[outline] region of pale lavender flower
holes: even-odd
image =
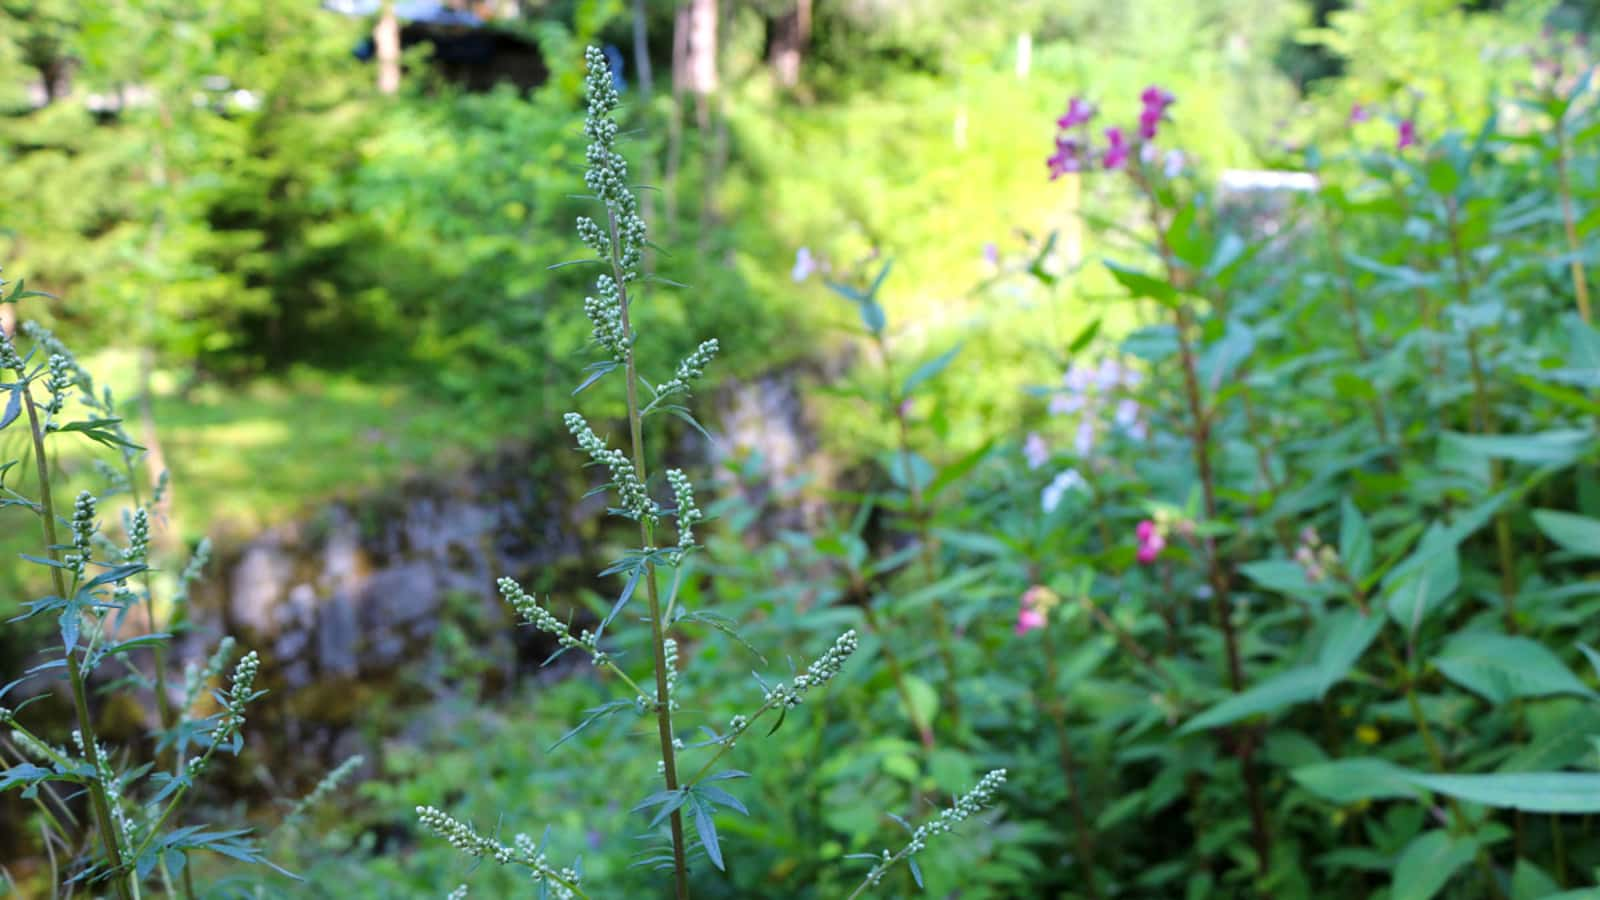
[[[1044,465],[1049,459],[1051,454],[1048,446],[1042,436],[1035,432],[1028,434],[1024,444],[1023,453],[1030,470],[1037,469]]]
[[[1092,452],[1096,438],[1094,421],[1090,416],[1085,416],[1080,420],[1074,436],[1074,448],[1079,457],[1086,457]]]
[[[792,279],[795,283],[802,283],[820,269],[812,253],[808,247],[800,247],[797,252],[791,275]]]

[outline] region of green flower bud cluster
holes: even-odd
[[[601,275],[597,280],[597,297],[592,296],[585,299],[584,309],[592,324],[594,339],[607,350],[618,363],[623,361],[631,340],[623,325],[621,303],[615,280],[609,275]]]
[[[862,886],[851,897],[859,895],[864,888],[877,886],[896,863],[925,849],[928,840],[938,835],[949,833],[956,825],[970,817],[992,802],[995,793],[1006,780],[1006,769],[997,769],[989,772],[966,794],[957,800],[954,806],[941,812],[939,816],[915,829],[909,843],[897,853],[892,854],[887,850],[882,851],[878,861],[866,877]]]
[[[50,357],[60,356],[65,360],[66,370],[70,373],[69,384],[74,383],[82,387],[86,394],[93,394],[93,382],[91,376],[77,361],[74,355],[67,346],[48,329],[34,321],[30,320],[23,323],[22,331],[37,347]]]
[[[521,857],[518,861],[532,869],[535,883],[548,882],[550,894],[559,900],[568,900],[574,896],[565,884],[578,884],[582,876],[574,868],[568,867],[557,869],[550,864],[545,853],[539,849],[532,837],[524,833],[517,833],[512,841]]]
[[[526,623],[556,637],[562,647],[581,650],[589,654],[594,665],[598,666],[606,664],[610,656],[598,648],[598,637],[591,631],[586,629],[578,636],[573,635],[567,625],[563,623],[511,578],[503,576],[497,583],[503,598]]]
[[[991,802],[995,793],[1006,780],[1007,771],[1003,768],[990,771],[965,795],[958,799],[955,805],[942,811],[938,817],[920,826],[915,830],[909,849],[912,854],[924,848],[928,839],[939,835],[949,833],[956,825],[975,814]]]
[[[230,739],[241,729],[244,723],[244,710],[248,703],[255,698],[254,683],[259,667],[259,657],[254,650],[244,656],[235,667],[226,712],[219,727],[218,741]]]
[[[809,666],[806,672],[796,676],[791,685],[779,685],[768,691],[765,698],[768,703],[792,708],[798,706],[807,692],[823,686],[840,672],[843,664],[858,648],[858,638],[856,632],[852,629],[844,632],[826,652]]]
[[[680,362],[674,378],[660,386],[657,392],[658,399],[679,393],[687,393],[694,382],[704,375],[705,368],[713,361],[720,349],[719,341],[714,338],[703,342],[688,356]]]
[[[576,226],[581,241],[603,259],[609,259],[611,248],[610,239],[603,228],[591,218],[587,216],[580,216],[577,220]]]
[[[620,102],[603,54],[598,48],[590,47],[586,52],[587,73],[585,83],[588,100],[588,113],[585,124],[585,135],[591,141],[586,152],[587,167],[585,182],[590,191],[606,205],[618,238],[616,258],[624,283],[637,279],[645,240],[645,225],[637,210],[637,200],[627,184],[627,163],[614,147],[619,126],[610,117]]]
[[[127,527],[129,542],[128,547],[123,550],[122,554],[125,561],[135,563],[147,561],[150,537],[148,510],[141,507],[134,511]]]
[[[460,851],[476,858],[493,860],[503,865],[516,863],[532,869],[534,883],[547,883],[550,895],[557,898],[572,898],[574,894],[568,885],[577,885],[582,878],[574,868],[555,868],[529,835],[519,834],[514,837],[514,848],[479,834],[468,824],[458,821],[441,810],[430,806],[417,806],[416,813],[421,824]]]
[[[704,514],[696,505],[692,483],[684,472],[678,469],[669,469],[666,474],[667,480],[673,491],[676,505],[676,517],[678,525],[678,545],[674,561],[679,561],[694,545],[693,525],[704,519]]]
[[[47,415],[56,415],[62,411],[71,394],[72,380],[68,358],[60,354],[53,354],[48,361],[48,374],[45,384],[46,389],[50,395],[50,399],[46,406]]]
[[[68,562],[77,576],[81,578],[84,574],[86,566],[92,554],[92,546],[96,530],[96,497],[90,492],[86,490],[81,492],[76,499],[71,527],[73,544],[75,552],[68,555]]]
[[[632,462],[622,450],[609,448],[593,431],[583,417],[576,413],[567,413],[564,419],[569,431],[575,438],[580,448],[587,453],[594,462],[607,468],[612,476],[612,483],[618,489],[620,509],[630,518],[647,520],[653,523],[658,520],[658,514]]]
[[[24,374],[24,364],[13,343],[4,330],[0,328],[0,370],[11,370],[20,377]]]

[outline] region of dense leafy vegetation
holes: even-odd
[[[439,634],[434,706],[378,709],[366,722],[376,751],[357,788],[280,815],[246,810],[263,834],[163,832],[166,795],[130,818],[123,849],[155,847],[144,889],[183,892],[182,877],[270,896],[436,896],[464,884],[478,897],[580,888],[594,896],[822,897],[875,896],[1577,898],[1600,892],[1600,856],[1589,826],[1600,805],[1600,639],[1592,564],[1600,554],[1600,344],[1593,273],[1600,268],[1600,98],[1581,11],[1546,2],[1477,7],[1418,0],[1303,9],[1279,4],[1190,4],[1191,22],[1158,22],[1171,4],[1021,5],[1004,30],[977,4],[818,4],[814,78],[777,97],[755,76],[757,11],[730,14],[718,124],[689,136],[689,162],[642,209],[671,255],[638,262],[647,291],[623,343],[581,299],[594,268],[548,264],[632,247],[563,224],[592,211],[575,101],[582,41],[627,34],[606,4],[580,4],[537,33],[553,78],[531,93],[462,94],[436,83],[387,104],[357,89],[355,64],[315,48],[350,38],[323,17],[281,20],[218,3],[188,45],[112,42],[96,9],[33,20],[32,42],[75,40],[111,83],[169,53],[174,98],[198,59],[264,95],[253,110],[149,106],[100,125],[58,103],[4,120],[11,269],[66,299],[21,298],[18,315],[142,352],[133,381],[182,418],[173,372],[243,416],[273,385],[319,385],[347,431],[371,396],[408,407],[388,474],[426,457],[405,442],[469,448],[516,437],[567,447],[554,429],[595,354],[620,364],[580,395],[594,429],[571,427],[630,528],[596,533],[614,571],[539,600],[503,587],[516,612],[572,650],[550,677],[481,698],[481,633],[501,624],[456,613]],[[685,476],[630,480],[669,467],[685,417],[641,416],[634,371],[668,373],[709,334],[720,338],[727,385],[794,366],[816,367],[810,409],[841,478],[749,493],[765,461],[728,457],[690,543],[657,551],[651,525],[695,508]],[[138,796],[138,759],[172,766],[154,742],[88,761],[6,759],[5,784],[82,783],[92,800],[75,830],[56,820],[64,874],[98,858],[89,807]],[[106,602],[160,610],[151,583],[110,591],[144,564],[137,554],[83,591],[60,589],[25,608],[50,636],[103,627]],[[17,406],[87,387],[36,332],[5,367]],[[47,419],[12,457],[83,430],[111,444],[59,456],[64,481],[91,485],[90,452],[139,472],[132,436],[110,425],[50,430]],[[771,723],[740,723],[844,634],[856,639],[825,667],[827,686]],[[82,576],[77,541],[31,537],[15,581]],[[899,852],[975,783],[994,792],[930,853]],[[674,110],[622,98],[642,129],[628,156],[663,163]],[[162,728],[233,741],[247,688],[212,717],[162,708]],[[319,422],[291,418],[284,447],[336,447]],[[21,522],[51,478],[7,480]],[[715,765],[736,774],[680,789],[673,770]],[[165,663],[127,647],[141,691]],[[242,493],[203,487],[199,523]],[[1018,77],[1017,29],[1034,35],[1027,78]],[[259,852],[300,878],[233,864]],[[1243,164],[1299,173],[1267,186]],[[624,223],[633,201],[597,191]],[[220,793],[205,813],[239,825]],[[499,849],[522,866],[473,865]]]

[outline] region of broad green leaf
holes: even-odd
[[[1421,794],[1409,778],[1412,773],[1404,768],[1379,758],[1358,757],[1325,762],[1296,768],[1290,773],[1294,780],[1307,790],[1324,799],[1343,806],[1366,800],[1404,798],[1416,798]]]
[[[1561,511],[1540,509],[1532,513],[1535,524],[1548,537],[1567,551],[1591,557],[1600,557],[1600,520],[1589,517]]]
[[[1322,624],[1322,642],[1316,660],[1316,667],[1322,676],[1324,692],[1343,679],[1376,637],[1383,625],[1383,620],[1377,615],[1364,615],[1357,610],[1346,608],[1332,614]]]
[[[1453,636],[1432,662],[1452,682],[1480,695],[1491,704],[1503,704],[1515,698],[1568,694],[1589,697],[1595,696],[1551,651],[1533,639],[1490,632],[1469,632]]]
[[[1240,571],[1262,588],[1293,597],[1313,602],[1328,596],[1331,592],[1328,586],[1322,583],[1310,581],[1302,567],[1293,561],[1280,559],[1254,562],[1240,566]]]
[[[1535,864],[1525,859],[1518,859],[1515,866],[1511,883],[1511,900],[1540,900],[1560,893],[1560,885],[1552,878]]]
[[[1347,497],[1342,501],[1339,546],[1340,560],[1354,581],[1361,583],[1371,567],[1373,555],[1373,539],[1367,521],[1357,506]]]
[[[1177,301],[1177,292],[1166,280],[1152,276],[1112,260],[1103,260],[1107,268],[1118,282],[1125,287],[1134,298],[1149,298],[1167,306],[1174,306]]]
[[[1286,670],[1264,680],[1252,687],[1226,699],[1194,717],[1179,729],[1178,734],[1189,734],[1226,724],[1255,715],[1271,713],[1321,696],[1325,689],[1323,672],[1315,667],[1303,666]]]
[[[1424,788],[1470,802],[1492,807],[1544,813],[1589,814],[1600,813],[1600,774],[1588,773],[1549,772],[1464,775],[1433,775],[1413,773],[1409,776],[1412,783]]]
[[[912,708],[904,710],[913,724],[920,729],[932,722],[937,711],[939,702],[937,692],[926,680],[914,675],[907,675],[904,680],[907,697],[902,699],[902,708],[908,699]]]
[[[1514,435],[1469,435],[1446,431],[1440,442],[1451,446],[1460,452],[1485,458],[1544,465],[1567,465],[1577,460],[1585,450],[1593,445],[1594,437],[1590,431],[1575,429],[1559,429],[1530,434]]]
[[[1433,525],[1409,557],[1398,565],[1385,582],[1387,594],[1386,606],[1391,618],[1408,632],[1415,632],[1455,591],[1461,579],[1457,544],[1443,527]]]
[[[1429,900],[1437,894],[1458,870],[1474,858],[1478,846],[1470,837],[1454,836],[1443,830],[1433,830],[1415,837],[1402,853],[1396,865],[1390,896],[1391,900]]]

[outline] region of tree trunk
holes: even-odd
[[[392,3],[385,2],[373,33],[378,71],[378,89],[382,94],[392,95],[398,91],[401,80],[401,63],[400,28]]]
[[[771,22],[769,54],[769,63],[775,81],[780,88],[792,89],[798,86],[804,53],[811,35],[812,0],[795,0],[794,7]]]
[[[681,69],[675,72],[675,82],[684,89],[695,95],[698,125],[703,129],[709,125],[709,98],[716,91],[718,84],[717,60],[718,36],[717,0],[687,0],[687,4],[679,10],[679,27],[683,48]]]

